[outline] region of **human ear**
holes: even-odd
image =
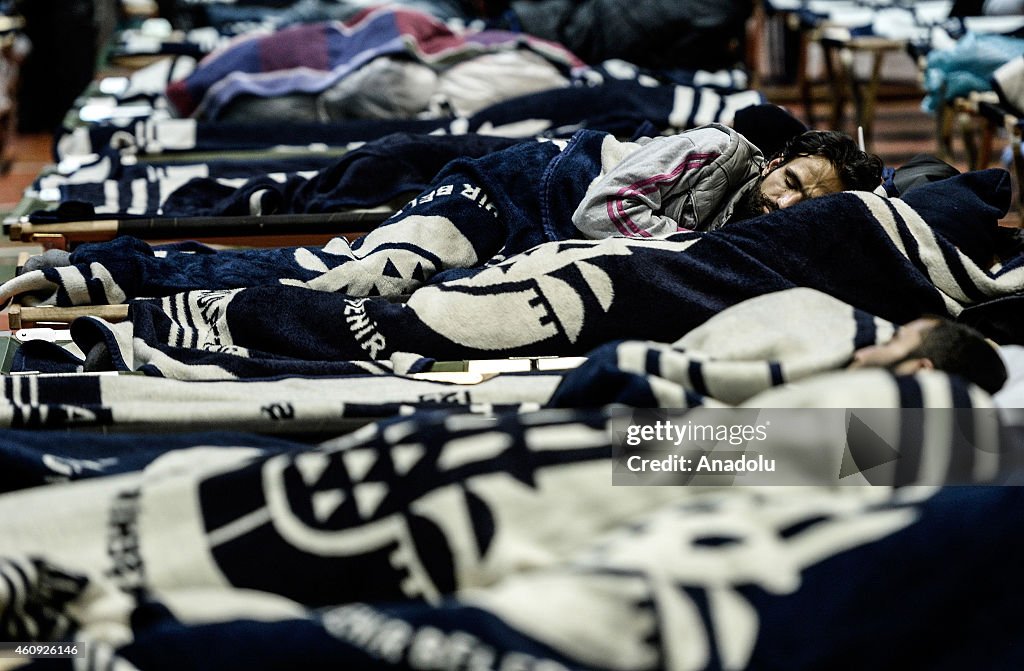
[[[762,176],[766,176],[784,162],[783,161],[782,157],[776,157],[771,160],[765,164],[761,172]]]
[[[910,375],[922,370],[931,370],[935,368],[934,362],[931,359],[923,357],[906,359],[900,362],[893,367],[893,371],[898,375]]]

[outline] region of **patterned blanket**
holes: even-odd
[[[185,364],[176,368],[181,380],[107,373],[48,374],[5,376],[0,387],[0,426],[21,429],[73,429],[106,427],[112,430],[162,432],[212,430],[257,431],[268,434],[332,436],[381,419],[427,409],[444,409],[452,412],[489,413],[503,409],[536,410],[546,402],[562,379],[558,372],[504,373],[498,376],[467,373],[460,377],[431,374],[418,358],[410,362],[359,362],[334,368],[344,375],[329,376],[321,366],[314,377],[301,377],[301,366],[278,366],[278,370],[287,370],[288,375],[255,379],[203,381],[195,377],[225,378],[225,370]]]
[[[276,156],[274,151],[255,153],[238,158],[197,162],[171,158],[137,162],[132,156],[106,155],[68,175],[46,175],[39,178],[34,187],[41,192],[50,189],[61,204],[57,209],[34,212],[32,221],[58,221],[70,219],[68,211],[128,216],[157,214],[169,217],[325,212],[387,204],[401,195],[414,195],[423,190],[447,163],[457,158],[473,158],[509,147],[525,140],[470,134],[447,136],[395,133],[367,143],[353,143],[339,159],[337,152],[315,151],[299,156]]]
[[[678,233],[666,239],[542,240],[565,225],[581,186],[578,167],[586,152],[566,154],[547,142],[529,146],[533,153],[556,152],[548,191],[523,193],[465,185],[461,178],[489,179],[490,172],[453,173],[459,183],[426,195],[402,216],[416,220],[415,237],[389,235],[390,224],[379,227],[373,244],[353,249],[339,240],[325,247],[158,255],[144,243],[126,238],[102,245],[83,246],[71,255],[72,265],[29,272],[4,285],[4,293],[55,289],[59,304],[115,302],[138,296],[164,296],[131,303],[131,321],[116,327],[88,317],[75,325],[74,334],[85,353],[103,342],[115,367],[182,376],[181,364],[229,376],[267,374],[266,361],[323,362],[325,372],[338,361],[386,359],[404,351],[441,359],[585,353],[612,340],[637,339],[671,343],[726,307],[763,294],[801,286],[814,288],[881,319],[903,323],[926,313],[956,316],[964,307],[1019,292],[1024,284],[1024,260],[1017,258],[995,270],[981,269],[936,230],[943,218],[982,231],[1009,205],[1005,172],[984,170],[918,188],[899,201],[865,193],[839,193],[708,233]],[[501,247],[542,242],[524,253],[500,261]],[[373,296],[413,291],[406,303]],[[954,193],[960,208],[951,213],[944,203]],[[532,163],[507,165],[513,172]]]
[[[671,344],[637,340],[608,343],[591,352],[580,367],[568,374],[548,403],[556,407],[597,407],[614,402],[636,407],[693,407],[716,402],[737,405],[773,387],[796,382],[819,373],[846,368],[857,349],[890,341],[898,325],[877,318],[813,289],[798,287],[749,299],[719,313]]]
[[[787,669],[815,669],[835,665],[1013,668],[1023,660],[1017,637],[989,624],[1013,615],[1021,596],[1020,487],[611,487],[613,422],[623,417],[610,409],[499,414],[484,419],[431,411],[389,420],[317,446],[221,433],[169,437],[7,433],[0,439],[0,533],[3,537],[0,618],[7,641],[78,641],[81,658],[39,661],[37,669],[286,668],[335,669],[338,663],[376,669],[464,668],[629,669],[747,669],[786,660]],[[926,443],[897,428],[901,453],[921,453],[898,484],[1015,483],[1019,436],[985,413],[976,415],[974,445],[988,448],[994,460],[983,470],[954,467],[963,455],[962,434],[937,422]],[[948,625],[948,613],[968,602],[991,617],[963,621],[949,644],[935,648],[934,632]],[[888,398],[894,382],[886,373],[866,371],[865,394]],[[920,380],[925,390],[960,383],[932,372]],[[818,447],[838,437],[812,433]]]
[[[303,170],[322,166],[324,159],[315,155],[328,147],[341,148],[376,140],[357,156],[365,162],[371,151],[382,157],[375,171],[380,188],[392,183],[395,161],[432,164],[434,172],[418,173],[418,180],[407,187],[413,191],[421,190],[444,163],[465,150],[467,156],[477,155],[466,146],[490,141],[494,146],[511,144],[513,140],[500,138],[569,137],[581,127],[628,138],[642,131],[650,135],[676,132],[714,122],[730,125],[737,110],[761,103],[762,95],[753,91],[724,92],[713,88],[678,85],[649,85],[634,81],[613,81],[598,85],[571,87],[523,96],[490,106],[468,118],[434,120],[351,122],[332,124],[256,124],[206,123],[188,119],[138,121],[129,128],[98,125],[76,130],[57,145],[65,158],[100,154],[68,174],[47,175],[34,185],[50,202],[86,202],[96,213],[180,216],[228,213],[208,202],[211,193],[230,193],[259,170],[276,175],[260,180],[279,189],[293,188],[310,176],[288,174],[297,160],[275,159],[273,147],[307,148],[312,155],[304,160]],[[194,150],[204,152],[250,150],[267,152],[261,162],[247,157],[239,161],[193,162],[174,156],[177,152]],[[134,154],[168,154],[166,165],[152,157],[140,163]],[[339,168],[330,166],[316,182],[336,178]],[[403,138],[420,137],[419,146],[403,148]],[[178,189],[189,179],[200,180],[186,189]],[[45,212],[45,217],[61,219],[61,213]],[[348,196],[340,184],[333,194]],[[303,211],[293,202],[291,212]]]
[[[895,326],[809,288],[796,288],[749,299],[720,313],[672,344],[643,341],[614,342],[591,351],[577,368],[555,369],[567,362],[544,360],[447,362],[435,367],[433,361],[413,355],[393,355],[389,361],[312,361],[263,355],[222,356],[180,348],[155,350],[127,341],[135,325],[111,326],[83,319],[72,327],[79,342],[97,342],[84,364],[48,342],[31,341],[22,345],[16,357],[19,367],[44,373],[6,377],[0,392],[0,425],[18,428],[145,427],[149,431],[257,429],[267,433],[328,433],[349,429],[382,418],[427,409],[485,413],[514,408],[523,411],[539,407],[594,408],[613,403],[640,408],[733,407],[792,407],[834,398],[833,386],[842,389],[848,404],[893,407],[968,407],[985,404],[983,391],[953,384],[923,389],[913,378],[899,377],[888,397],[850,371],[834,379],[821,374],[844,370],[857,348],[889,341]],[[72,370],[99,368],[97,350],[108,356],[106,367],[151,373],[160,377],[108,372],[65,374]],[[497,374],[486,372],[511,367],[522,372]],[[821,388],[808,395],[806,386]]]

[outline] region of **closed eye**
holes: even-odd
[[[787,167],[785,170],[785,183],[788,188],[795,191],[799,191],[803,199],[808,199],[809,195],[796,172]]]

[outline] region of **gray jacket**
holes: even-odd
[[[602,148],[602,172],[591,184],[573,216],[573,223],[584,237],[597,239],[617,235],[636,237],[662,237],[683,230],[712,230],[726,224],[739,201],[755,184],[765,159],[757,148],[734,130],[718,124],[711,124],[676,135],[642,139],[634,143],[620,142],[609,135]]]

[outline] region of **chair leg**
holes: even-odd
[[[956,113],[956,122],[966,154],[968,169],[973,171],[978,169],[979,157],[979,153],[974,132],[972,115],[965,111],[960,111]]]
[[[981,169],[987,168],[991,163],[995,131],[994,124],[987,119],[983,119],[982,137],[979,148],[978,165]]]
[[[936,113],[936,141],[938,157],[948,162],[953,162],[952,151],[952,131],[955,113],[951,104],[947,103],[943,103]]]
[[[858,124],[863,127],[865,137],[870,141],[873,137],[873,124],[876,112],[876,105],[881,79],[882,65],[885,55],[885,51],[872,49],[871,53],[872,57],[872,68],[869,80],[865,84],[858,86],[854,84],[857,95],[856,103],[858,115]]]
[[[830,117],[830,128],[838,131],[842,128],[848,93],[851,85],[852,65],[852,54],[840,46],[821,41],[824,54],[824,61],[828,79],[831,84],[833,97],[833,105]]]
[[[808,52],[811,40],[807,30],[801,30],[798,56],[797,73],[797,81],[806,120],[807,126],[814,129],[817,125],[813,98],[812,83],[807,71],[808,63]]]

